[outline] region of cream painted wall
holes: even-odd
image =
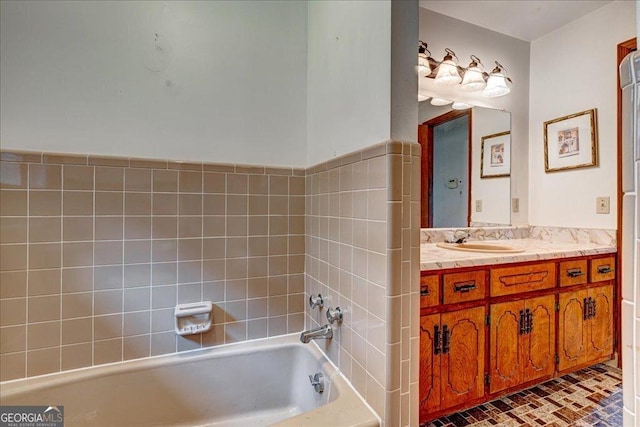
[[[307,134],[308,141],[307,164],[312,165],[389,139],[391,135],[391,0],[357,2],[335,1],[313,1],[308,4],[308,29]]]
[[[535,225],[616,229],[617,225],[617,209],[616,171],[617,165],[616,90],[617,84],[616,45],[635,36],[635,3],[630,1],[615,1],[570,23],[563,27],[532,42],[531,53],[530,119],[529,124],[530,194],[529,223]],[[544,121],[596,107],[598,111],[599,167],[546,174],[544,170],[543,135],[543,125]],[[607,215],[595,214],[596,196],[608,196],[611,200],[611,213]]]
[[[283,166],[303,166],[306,161],[306,121],[307,5],[306,1],[212,2],[27,2],[2,1],[0,17],[1,71],[0,140],[1,148],[226,162],[253,163]],[[158,47],[154,39],[157,32],[159,40]]]
[[[520,198],[520,213],[512,213],[512,225],[528,224],[527,214],[529,177],[528,167],[529,103],[529,43],[518,39],[514,38],[443,15],[421,8],[419,14],[420,23],[419,38],[427,43],[434,58],[440,60],[444,55],[444,48],[451,48],[465,67],[470,61],[469,56],[473,54],[479,57],[487,68],[491,69],[494,60],[500,61],[506,68],[514,83],[510,94],[499,98],[476,100],[475,105],[489,107],[512,112],[512,161],[511,196]]]

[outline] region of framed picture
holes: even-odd
[[[592,109],[545,122],[544,127],[544,138],[545,172],[551,172],[597,166],[598,162],[597,143],[597,130],[596,109]]]
[[[487,178],[506,177],[510,176],[510,132],[508,131],[482,137],[481,154],[481,164],[480,168],[481,174],[481,178]]]

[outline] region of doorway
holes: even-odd
[[[470,226],[471,210],[471,160],[472,156],[471,133],[472,121],[471,110],[458,111],[454,110],[429,120],[420,125],[418,131],[418,140],[422,149],[421,228],[449,228],[466,227]]]

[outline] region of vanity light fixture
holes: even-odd
[[[435,84],[451,86],[465,92],[479,92],[484,97],[499,97],[510,93],[510,87],[513,82],[506,74],[506,68],[496,60],[496,66],[490,73],[486,72],[480,59],[474,55],[470,55],[471,63],[465,68],[458,65],[458,59],[455,53],[449,48],[445,49],[446,54],[441,62],[435,61],[427,47],[427,43],[420,41],[418,55],[418,69],[421,77],[433,79]],[[430,101],[434,105],[448,105],[450,101],[443,104],[443,100],[437,98]]]
[[[479,58],[472,54],[470,57],[472,61],[469,65],[464,73],[464,77],[461,83],[460,89],[464,91],[475,91],[484,89],[486,87],[487,83],[484,78],[483,71],[484,73],[484,68]]]
[[[509,93],[510,89],[507,83],[512,81],[507,77],[503,66],[497,61],[495,61],[496,67],[492,71],[488,78],[486,86],[481,94],[486,97],[497,97],[505,95]]]
[[[453,102],[452,109],[457,110],[463,110],[468,109],[472,107],[472,105],[466,103],[460,102]]]
[[[419,41],[418,66],[418,71],[420,75],[429,75],[432,71],[430,66],[429,59],[431,58],[431,54],[427,47],[427,42]]]
[[[432,98],[431,103],[431,105],[438,106],[442,106],[451,104],[453,101],[445,99],[439,98]]]
[[[422,102],[427,100],[430,98],[427,96],[422,94],[418,94],[418,102]]]
[[[437,74],[435,78],[435,83],[443,85],[452,85],[460,83],[462,79],[458,70],[458,59],[454,52],[448,48],[445,49],[446,54],[439,66]]]

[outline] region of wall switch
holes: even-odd
[[[519,212],[519,198],[512,198],[512,212],[516,213]]]
[[[599,214],[609,214],[610,212],[610,197],[597,197],[596,200],[596,213]]]
[[[476,200],[475,203],[475,208],[476,212],[482,212],[482,200]]]

